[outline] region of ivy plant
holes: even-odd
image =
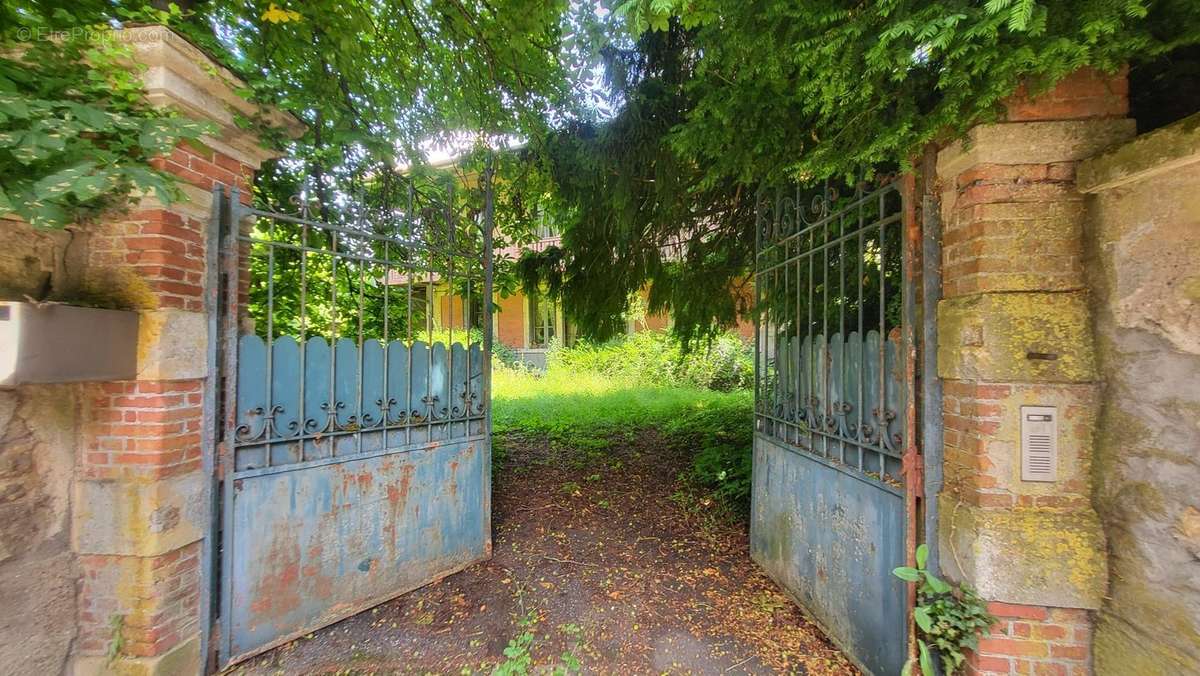
[[[92,218],[104,210],[125,206],[140,193],[152,193],[166,203],[181,197],[171,176],[151,166],[152,159],[169,153],[181,140],[199,138],[209,127],[147,104],[139,70],[132,65],[132,49],[117,38],[116,31],[108,24],[95,24],[68,31],[55,31],[51,19],[21,13],[25,26],[3,34],[0,62],[0,214],[14,213],[37,228],[58,228]],[[129,16],[167,22],[171,13],[146,10]]]
[[[915,665],[911,659],[904,667],[903,676],[910,676],[916,667],[923,676],[935,676],[933,654],[940,656],[944,674],[954,674],[960,670],[966,658],[965,650],[976,650],[980,635],[998,621],[986,611],[986,603],[967,585],[952,585],[927,570],[928,546],[922,543],[916,550],[916,567],[896,567],[892,574],[907,582],[917,583],[917,604],[913,611],[913,617],[918,629],[918,654]]]

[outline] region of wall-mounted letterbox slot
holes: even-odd
[[[0,387],[10,387],[25,383],[58,383],[88,381],[128,380],[136,378],[137,368],[138,318],[137,312],[88,308],[59,304],[37,304],[21,302],[0,302]]]

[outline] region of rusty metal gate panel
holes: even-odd
[[[869,190],[861,187],[843,196],[828,188],[809,200],[795,189],[759,191],[755,283],[759,316],[756,333],[756,404],[751,527],[751,555],[867,673],[898,674],[908,656],[910,589],[890,573],[894,567],[909,564],[915,539],[913,474],[915,455],[913,299],[908,200],[898,181]]]
[[[245,206],[236,191],[217,190],[218,224],[222,231],[223,308],[220,316],[223,389],[219,465],[222,486],[218,666],[227,666],[486,559],[491,555],[490,330],[492,200],[489,175],[474,202],[449,186],[406,186],[380,191],[379,204],[356,203],[316,220],[303,207],[292,215]]]

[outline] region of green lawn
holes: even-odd
[[[694,387],[641,384],[594,371],[552,365],[548,371],[542,374],[497,365],[493,375],[494,395],[493,414],[495,430],[498,436],[497,461],[505,462],[503,435],[544,436],[552,445],[577,458],[582,450],[584,457],[602,456],[606,449],[631,435],[656,430],[670,444],[688,449],[693,459],[686,477],[740,514],[748,509],[753,396],[748,390],[721,392]]]

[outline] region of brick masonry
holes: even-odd
[[[145,552],[179,544],[169,533],[175,528],[200,537],[205,529],[179,522],[197,511],[186,506],[199,496],[171,494],[179,485],[192,489],[203,484],[198,481],[186,482],[156,493],[145,492],[144,484],[201,472],[204,380],[195,378],[108,382],[89,387],[77,474],[80,481],[123,482],[130,487],[112,490],[138,496],[124,501],[140,514],[125,525],[140,531],[132,538],[76,537],[82,543],[79,561],[83,578],[79,590],[77,656],[106,654],[114,638],[114,618],[120,618],[121,657],[139,660],[159,658],[194,639],[199,631],[200,541],[196,540],[148,557]],[[100,282],[130,305],[146,311],[175,310],[186,314],[168,315],[167,321],[178,324],[187,315],[204,316],[207,221],[183,209],[158,206],[138,210],[115,222],[103,224],[91,240],[90,269],[108,278]],[[247,186],[253,175],[252,166],[191,142],[157,165],[190,186],[210,191],[214,184]],[[204,344],[192,335],[191,360],[202,364]],[[84,484],[77,494],[90,496],[97,491]],[[138,351],[152,359],[160,354],[144,347]],[[104,530],[78,523],[77,529]],[[91,518],[111,517],[89,511]],[[126,554],[111,552],[124,547]]]
[[[148,195],[133,211],[90,228],[86,260],[88,287],[112,303],[140,311],[138,380],[89,384],[82,388],[72,536],[80,575],[76,605],[75,673],[193,673],[200,670],[200,645],[203,560],[210,532],[207,483],[202,471],[205,454],[205,358],[208,350],[206,288],[217,280],[206,279],[207,261],[217,252],[207,250],[212,190],[217,186],[239,187],[247,201],[255,169],[272,154],[260,148],[254,136],[237,127],[234,112],[247,106],[228,85],[236,80],[176,34],[155,26],[122,32],[147,68],[143,75],[152,101],[215,124],[217,132],[196,142],[184,142],[169,155],[152,161],[156,168],[174,175],[187,199],[166,205]],[[109,664],[106,656],[116,646],[117,664]]]
[[[118,478],[125,476],[163,477],[197,471],[200,467],[203,382],[199,380],[175,381],[129,381],[105,383],[96,387],[91,400],[91,415],[85,431],[84,456],[80,465],[82,477],[99,479]]]
[[[114,555],[84,555],[79,560],[82,576],[80,587],[78,650],[83,654],[106,653],[117,629],[112,618],[120,618],[119,629],[122,637],[121,654],[132,657],[152,657],[164,654],[198,631],[199,577],[200,545],[196,542],[163,555],[152,557],[134,557]]]
[[[1128,68],[1124,68],[1115,74],[1111,75],[1086,67],[1074,73],[1047,91],[1038,91],[1037,87],[1021,86],[1007,102],[1005,120],[1012,122],[1121,118],[1127,117],[1129,110],[1129,97]],[[1037,96],[1030,96],[1032,90]]]
[[[1091,502],[1093,444],[1100,400],[1085,287],[1083,233],[1086,215],[1083,195],[1075,188],[1078,161],[1131,134],[1125,76],[1082,71],[1032,98],[1023,87],[1008,103],[1005,121],[973,129],[967,142],[956,143],[940,152],[938,166],[942,199],[944,299],[939,306],[939,373],[944,381],[944,490],[940,498],[943,572],[977,588],[998,620],[969,661],[967,673],[993,675],[1021,674],[1075,676],[1091,673],[1092,612],[1099,606],[1107,580],[1104,537]],[[1020,406],[1054,405],[1060,413],[1058,479],[1053,482],[1025,482],[1020,473]]]
[[[983,638],[967,672],[985,676],[1017,674],[1039,676],[1073,676],[1090,673],[1091,620],[1088,612],[1076,609],[1055,608],[994,602],[989,604],[988,609],[999,620],[987,637]]]

